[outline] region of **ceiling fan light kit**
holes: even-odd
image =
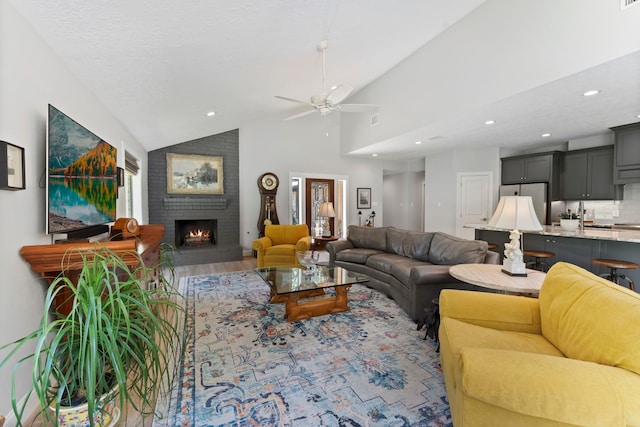
[[[374,112],[378,110],[378,106],[373,104],[341,104],[351,93],[354,89],[350,85],[342,83],[335,86],[327,93],[325,89],[325,82],[326,78],[325,67],[325,52],[328,46],[328,42],[324,40],[317,45],[317,50],[322,53],[322,90],[321,94],[311,96],[310,102],[303,101],[283,96],[275,96],[278,98],[287,101],[305,105],[311,107],[312,109],[286,117],[284,120],[291,120],[311,114],[318,111],[322,117],[326,116],[334,110],[349,113]]]

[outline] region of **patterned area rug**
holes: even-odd
[[[167,406],[157,408],[167,416],[154,422],[155,426],[449,426],[451,422],[439,360],[433,340],[423,340],[424,331],[416,332],[416,326],[391,299],[362,285],[353,285],[349,291],[350,312],[317,317],[292,323],[284,322],[284,304],[269,304],[269,288],[255,272],[244,272],[188,277],[181,282],[181,290],[186,297],[190,318],[184,328],[189,344]]]

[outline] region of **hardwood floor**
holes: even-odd
[[[175,285],[177,286],[181,278],[191,276],[250,270],[256,268],[256,259],[252,257],[246,257],[241,261],[206,264],[175,267]],[[130,405],[125,408],[122,408],[122,412],[120,420],[114,427],[148,427],[153,425],[153,415],[143,416],[136,411]],[[44,426],[37,414],[33,414],[24,424],[29,426],[40,427]]]

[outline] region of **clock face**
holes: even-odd
[[[138,223],[136,219],[134,218],[130,218],[127,222],[126,227],[128,232],[131,233],[136,233],[138,229]]]
[[[264,189],[268,190],[272,190],[276,188],[278,185],[278,180],[276,176],[272,174],[265,174],[262,178],[261,182]]]

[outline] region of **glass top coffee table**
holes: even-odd
[[[303,269],[296,267],[278,267],[263,267],[255,270],[270,287],[271,291],[271,303],[285,303],[285,319],[290,322],[328,314],[349,311],[348,302],[348,289],[354,284],[367,282],[369,278],[365,275],[353,272],[340,267],[317,266],[313,274],[305,274]],[[325,294],[325,288],[335,288],[335,295],[322,298],[314,298]]]

